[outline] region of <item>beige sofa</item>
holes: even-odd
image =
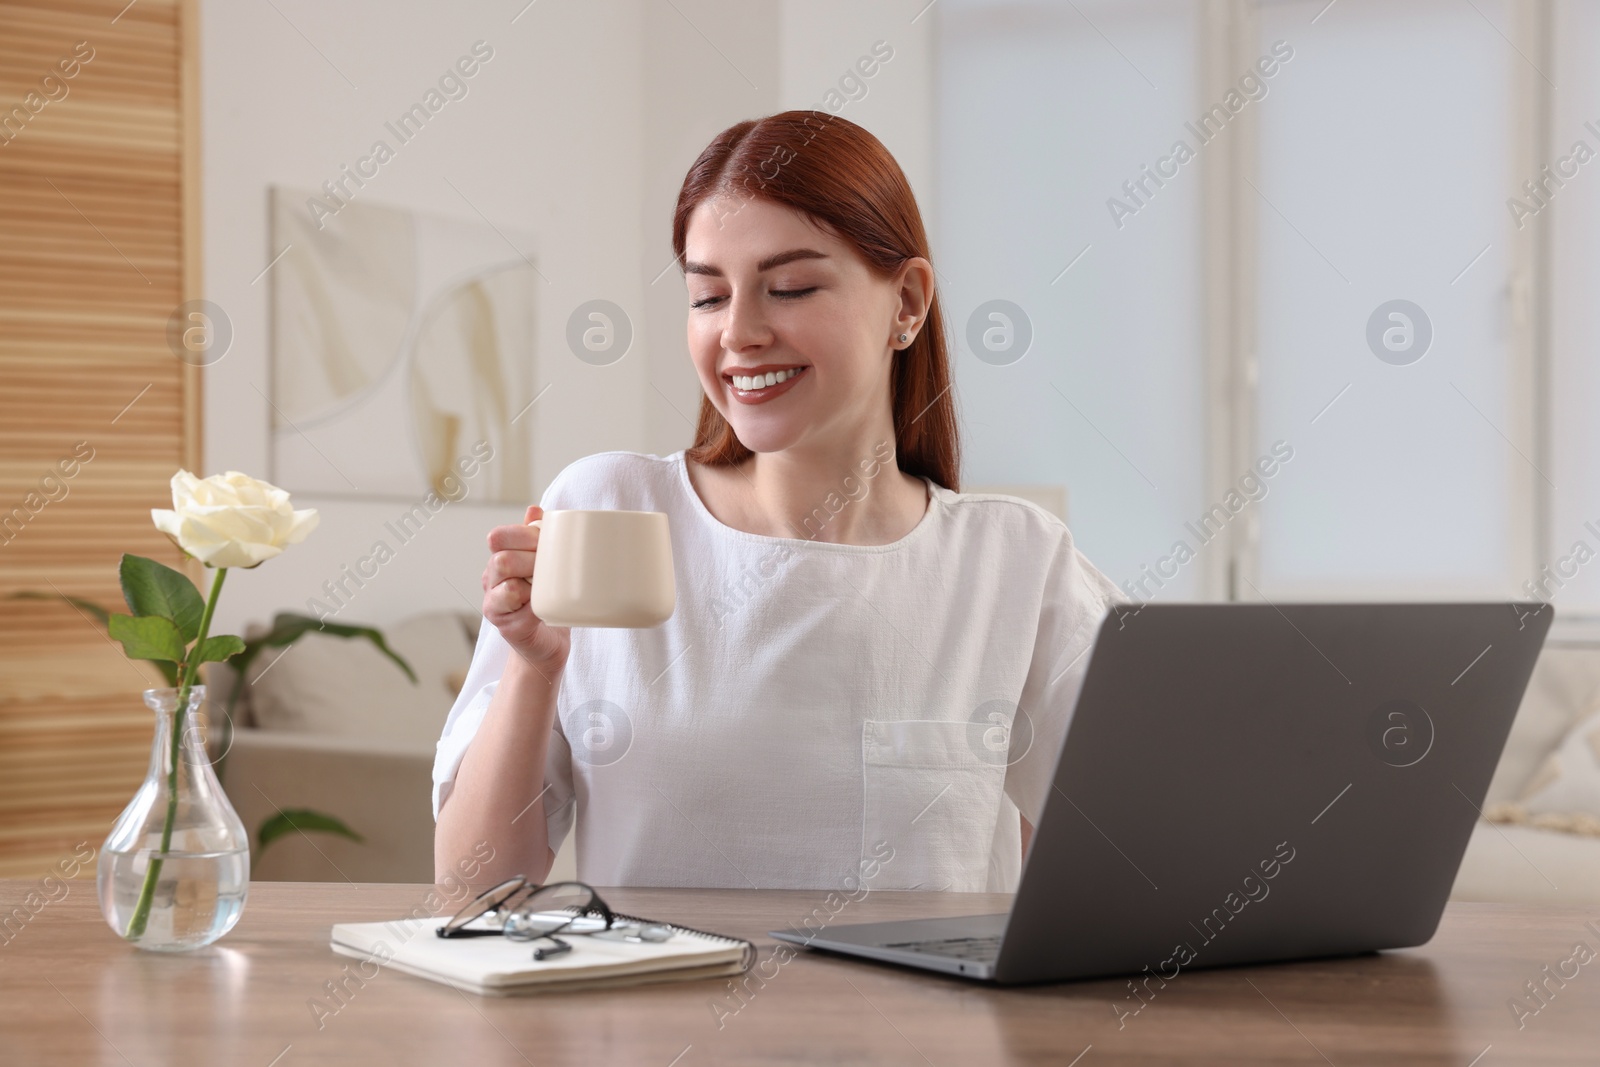
[[[422,882],[432,880],[431,772],[435,743],[471,658],[480,616],[443,612],[417,616],[385,630],[392,646],[413,665],[420,678],[415,686],[368,642],[309,635],[276,659],[270,651],[253,667],[224,769],[224,785],[251,834],[280,808],[309,808],[335,815],[366,837],[364,845],[326,834],[292,834],[277,841],[254,861],[253,877],[269,880]],[[1478,820],[1452,896],[1454,900],[1600,903],[1600,837]],[[1542,762],[1578,720],[1600,705],[1600,646],[1550,643],[1539,661],[1485,805],[1487,811],[1516,798]],[[553,874],[572,878],[575,870],[570,836]]]

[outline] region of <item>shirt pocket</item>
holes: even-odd
[[[863,726],[863,833],[861,847],[863,882],[868,889],[918,889],[981,892],[987,888],[989,861],[1004,785],[1005,767],[975,751],[972,728],[964,721],[910,720],[891,721],[867,720]]]

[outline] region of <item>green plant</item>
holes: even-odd
[[[346,837],[358,843],[364,843],[364,838],[335,817],[308,809],[286,809],[263,821],[257,831],[258,853],[263,851],[275,840],[290,833],[311,831],[328,833]]]
[[[246,640],[242,649],[231,664],[237,673],[226,706],[226,720],[231,731],[234,708],[242,691],[249,668],[261,654],[270,648],[285,648],[310,631],[344,638],[359,637],[368,640],[403,671],[413,684],[418,684],[417,676],[406,660],[390,647],[380,631],[370,626],[332,623],[296,613],[278,613],[266,633]]]

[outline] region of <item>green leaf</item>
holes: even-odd
[[[246,646],[243,640],[233,635],[214,635],[207,638],[197,651],[191,654],[196,664],[224,661],[244,651]]]
[[[257,830],[258,852],[262,851],[274,841],[283,836],[298,831],[329,833],[345,837],[358,843],[364,843],[364,838],[335,817],[309,809],[290,809],[281,811],[263,822]]]
[[[176,625],[165,618],[154,616],[132,616],[119,614],[110,616],[108,626],[111,637],[121,643],[126,654],[133,659],[180,663],[185,659],[185,642]]]
[[[104,626],[108,623],[110,612],[95,602],[69,595],[28,590],[11,593],[8,599],[51,600],[58,600],[74,606],[92,616]]]
[[[125,600],[135,616],[164,618],[174,623],[186,645],[198,636],[205,605],[202,597],[188,577],[169,567],[144,557],[125,554],[120,558],[119,575]]]
[[[268,648],[275,648],[288,646],[309,632],[347,638],[358,637],[368,640],[404,672],[413,684],[418,684],[417,676],[407,661],[390,648],[381,632],[371,627],[322,622],[313,617],[294,613],[279,613],[274,618],[272,627],[267,633],[245,642],[245,648],[233,665],[240,673],[241,677],[257,657]]]

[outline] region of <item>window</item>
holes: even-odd
[[[1542,596],[1566,616],[1600,613],[1600,379],[1593,348],[1600,322],[1600,160],[1600,12],[1573,0],[1544,5],[1444,0],[1242,0],[1237,4],[952,1],[938,5],[939,247],[973,482],[1064,481],[1076,539],[1105,572],[1135,595],[1168,599],[1467,599]],[[1005,299],[1022,310],[1033,337],[1024,359],[978,352],[984,319],[1005,339]],[[1193,559],[1171,562],[1181,541]]]
[[[1562,184],[1550,183],[1546,207],[1536,216],[1549,240],[1550,346],[1548,455],[1552,487],[1546,551],[1531,594],[1554,603],[1559,617],[1576,614],[1600,617],[1600,350],[1600,166],[1600,7],[1577,0],[1562,0],[1554,5],[1552,78],[1562,91],[1546,93],[1551,108],[1545,159]]]
[[[1296,455],[1261,506],[1254,582],[1265,597],[1489,597],[1512,596],[1531,559],[1531,448],[1518,380],[1523,365],[1510,298],[1516,284],[1515,231],[1503,202],[1514,172],[1513,65],[1522,61],[1493,26],[1454,0],[1412,0],[1402,5],[1346,0],[1309,24],[1327,0],[1263,5],[1258,14],[1257,50],[1285,40],[1294,52],[1257,116],[1256,161],[1245,207],[1254,213],[1257,442],[1289,441]],[[1503,18],[1502,4],[1478,3],[1488,19]]]
[[[1201,276],[1201,183],[1191,164],[1158,184],[1142,172],[1167,154],[1195,107],[1199,28],[1192,0],[1139,2],[1005,3],[947,0],[938,6],[937,187],[940,191],[936,255],[951,332],[958,338],[954,362],[967,450],[965,477],[972,483],[1048,483],[1068,486],[1069,519],[1080,547],[1109,575],[1122,582],[1157,566],[1204,503],[1206,417]],[[1166,594],[1193,597],[1203,594],[1203,568],[1167,563]],[[1135,207],[1123,184],[1140,182],[1146,190]],[[1134,209],[1114,217],[1107,204],[1115,197]]]

